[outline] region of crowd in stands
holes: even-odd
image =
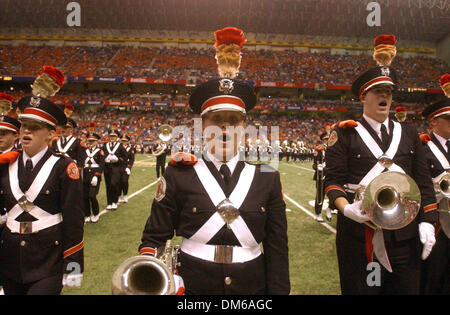
[[[18,46],[0,45],[0,63],[2,67],[2,74],[17,75],[35,75],[41,68],[42,64],[50,64],[59,68],[68,76],[135,77],[186,79],[189,76],[196,76],[201,79],[207,79],[217,76],[213,49],[181,48],[173,47],[155,48],[117,46],[92,47],[80,46]],[[328,52],[324,53],[301,52],[292,49],[278,50],[252,50],[244,47],[240,77],[247,80],[280,81],[314,83],[351,84],[356,75],[369,67],[376,66],[370,55],[333,55]],[[442,74],[446,73],[448,66],[444,61],[430,57],[418,56],[407,58],[397,56],[392,65],[398,72],[401,85],[407,87],[430,88],[439,88],[437,80]]]

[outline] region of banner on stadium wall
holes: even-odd
[[[71,76],[65,78],[69,82],[90,82],[133,83],[159,84],[178,85],[186,85],[187,79],[160,78],[146,78],[124,77],[106,77],[84,76]],[[244,80],[246,83],[256,87],[275,87],[298,88],[302,88],[313,89],[317,88],[317,83],[289,82],[291,81],[264,81],[258,80],[254,81]],[[33,82],[36,77],[34,76],[21,76],[1,75],[0,80],[6,81],[27,82]],[[346,85],[325,83],[319,85],[327,90],[351,90],[351,85]],[[437,89],[429,88],[405,88],[404,90],[411,92],[423,91],[423,92],[435,94],[443,94],[442,89],[436,88]],[[201,79],[197,79],[195,84],[200,84],[207,80]]]

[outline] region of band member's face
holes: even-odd
[[[62,136],[66,137],[71,136],[73,132],[73,128],[68,126],[64,126],[63,128],[62,126]]]
[[[29,156],[33,156],[43,150],[47,146],[48,146],[51,140],[56,134],[55,130],[47,128],[45,124],[34,121],[27,121],[23,120],[21,125],[19,137],[22,145],[22,147]]]
[[[110,142],[115,142],[116,141],[118,137],[115,135],[110,135],[109,138]]]
[[[15,132],[8,130],[0,129],[0,151],[4,151],[12,147],[14,147],[13,146],[18,138],[18,134]]]
[[[238,152],[238,148],[244,134],[244,118],[245,116],[238,112],[234,111],[219,111],[205,114],[202,118],[202,122],[203,136],[209,151],[221,161],[227,161],[235,156]]]
[[[89,148],[93,148],[93,147],[97,146],[98,141],[96,140],[88,140],[87,143],[89,147]]]
[[[446,139],[450,139],[450,115],[443,115],[436,118],[435,118],[430,122],[434,132],[439,135]]]
[[[390,109],[392,102],[392,87],[385,85],[381,85],[373,88],[368,91],[359,98],[363,104],[363,108],[364,114],[373,119],[379,122],[384,122],[388,118]]]

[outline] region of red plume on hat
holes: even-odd
[[[95,130],[95,123],[94,122],[90,122],[89,125],[89,131],[92,132]]]
[[[239,70],[241,61],[241,49],[243,48],[243,44],[248,40],[244,36],[244,32],[238,28],[232,27],[227,27],[223,29],[218,30],[214,33],[216,41],[214,46],[216,50],[215,60],[217,61],[219,74],[222,77],[235,78]]]
[[[6,114],[12,110],[12,102],[14,101],[14,97],[11,95],[4,93],[0,93],[0,115],[2,115]]]
[[[65,77],[62,71],[52,66],[44,65],[43,68],[39,74],[39,75],[43,75],[41,74],[45,73],[49,75],[54,78],[56,83],[61,87],[64,85],[65,81]]]
[[[396,47],[395,45],[397,41],[394,35],[380,35],[375,38],[374,43],[374,51],[373,58],[379,66],[390,66],[392,62],[396,55]]]
[[[72,115],[72,114],[74,110],[74,106],[71,104],[67,103],[65,105],[64,112],[68,118],[69,117]]]
[[[65,80],[64,74],[58,69],[52,66],[44,65],[42,69],[39,73],[34,82],[31,86],[33,90],[33,95],[38,96],[38,95],[44,98],[47,98],[55,95],[64,84]]]
[[[396,114],[397,113],[400,112],[404,112],[406,111],[406,107],[401,106],[397,106],[395,109]]]
[[[215,47],[217,47],[224,44],[228,45],[233,44],[239,45],[242,50],[243,46],[243,45],[247,40],[244,36],[244,32],[241,30],[237,28],[233,27],[226,27],[226,28],[219,30],[215,31],[214,33],[216,41],[215,43]]]
[[[441,76],[439,80],[440,84],[441,87],[447,97],[450,97],[450,74],[445,74]]]

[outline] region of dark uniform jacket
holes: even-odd
[[[75,161],[80,169],[82,169],[84,165],[84,161],[83,159],[84,155],[84,151],[86,147],[79,138],[75,138],[75,140],[71,146],[65,151],[65,155],[66,154]],[[65,147],[66,146],[63,146],[61,141],[63,137],[62,136],[57,139],[53,140],[51,148],[57,153],[62,153],[59,147],[61,147],[64,151]],[[73,136],[69,136],[66,145],[73,137]],[[59,142],[60,146],[57,146]]]
[[[134,146],[130,145],[128,145],[128,146],[124,148],[127,154],[126,162],[125,164],[125,168],[129,168],[131,169],[133,165],[135,160],[135,156],[136,150]]]
[[[316,148],[316,152],[315,152],[313,160],[313,166],[312,166],[315,171],[314,173],[313,180],[317,180],[317,168],[318,164],[324,164],[325,160],[325,152],[323,147],[321,146]]]
[[[93,157],[94,163],[90,160],[86,160],[88,159],[87,151],[91,154],[98,149],[94,148],[92,149],[88,148],[84,150],[83,165],[84,166],[83,173],[83,182],[90,184],[94,176],[98,176],[98,182],[97,186],[99,186],[100,181],[101,181],[104,164],[105,155],[101,147]],[[93,164],[97,164],[99,166],[92,167]]]
[[[432,178],[434,178],[438,176],[445,171],[441,164],[431,150],[426,143],[425,141],[424,144],[426,153],[426,157],[428,164],[430,168],[430,174]],[[431,140],[443,154],[448,160],[448,155],[444,148],[442,146],[438,139],[435,137],[434,133],[429,134]]]
[[[352,204],[355,195],[344,191],[344,185],[348,183],[358,184],[371,168],[376,164],[377,160],[366,146],[354,127],[343,128],[337,127],[333,131],[338,135],[335,144],[331,133],[326,153],[325,184],[325,190],[332,205],[338,197],[344,197]],[[435,223],[437,218],[436,201],[433,187],[427,163],[425,149],[414,127],[408,124],[401,123],[402,133],[398,150],[394,157],[394,163],[401,167],[405,173],[413,178],[421,191],[421,205],[419,213],[413,222],[401,229],[389,231],[383,229],[385,241],[393,240],[400,241],[410,239],[418,236],[418,223],[423,222]],[[365,225],[356,222],[346,217],[339,211],[339,218],[337,227],[338,233],[348,233],[359,239],[365,239]],[[376,133],[362,117],[361,122],[381,148],[381,141]],[[390,131],[389,145],[392,140],[393,121],[389,121]]]
[[[257,242],[262,243],[264,254],[253,260],[243,263],[222,264],[214,263],[200,259],[181,253],[181,266],[179,270],[184,280],[187,292],[191,290],[197,294],[288,294],[290,290],[288,258],[287,227],[285,207],[282,192],[279,173],[274,170],[270,172],[261,172],[261,166],[256,166],[256,172],[248,193],[239,210],[243,218]],[[200,181],[193,166],[168,166],[163,177],[166,183],[163,197],[159,202],[155,199],[152,204],[151,215],[147,221],[139,250],[146,248],[157,248],[165,244],[166,240],[171,239],[175,233],[185,238],[189,238],[200,229],[215,212],[215,207]],[[226,245],[241,246],[233,232],[224,225],[220,231],[207,243],[211,245]],[[233,189],[237,182],[246,162],[239,161],[236,166],[231,179]],[[205,162],[209,169],[223,190],[224,181],[212,162]],[[231,284],[224,285],[224,277],[231,277]]]
[[[83,238],[84,216],[79,198],[82,192],[82,186],[78,169],[72,159],[58,154],[60,158],[54,166],[42,189],[33,203],[45,211],[51,214],[61,213],[63,218],[62,222],[32,234],[24,234],[12,233],[6,225],[2,229],[0,245],[0,276],[22,283],[30,283],[51,276],[64,273],[71,273],[74,269],[80,267],[79,271],[83,273],[83,249],[84,245]],[[0,206],[8,211],[17,204],[10,187],[8,169],[9,164],[2,164],[0,168]],[[27,190],[47,159],[54,153],[48,149],[39,162],[34,166],[31,178],[26,179],[22,158],[23,153],[19,153],[18,162],[19,186],[23,193]],[[34,217],[27,213],[21,213],[16,220],[21,221],[35,221]]]
[[[105,155],[105,159],[106,159],[109,154],[108,147],[109,145],[112,152],[116,144],[117,143],[119,143],[119,148],[115,151],[114,155],[118,157],[118,162],[114,163],[108,163],[105,161],[105,166],[106,168],[115,167],[122,167],[127,164],[128,156],[127,152],[122,145],[118,142],[113,143],[108,142],[103,145],[102,149]]]

